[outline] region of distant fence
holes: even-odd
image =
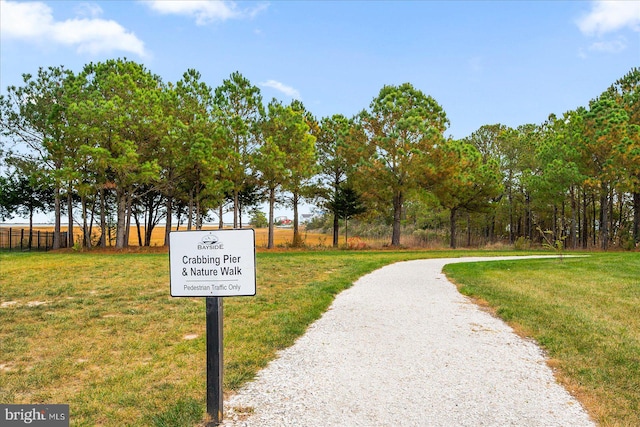
[[[0,250],[19,251],[29,251],[34,250],[47,251],[53,248],[53,231],[35,230],[29,231],[29,229],[8,227],[0,227]],[[60,247],[67,247],[67,232],[60,232]]]

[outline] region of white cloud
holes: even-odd
[[[46,4],[38,2],[33,2],[21,3],[2,0],[0,2],[0,29],[3,37],[28,38],[37,38],[42,36],[46,33],[46,29],[52,25],[52,11]]]
[[[577,24],[581,32],[586,35],[601,35],[620,30],[624,28],[629,28],[633,31],[640,32],[640,2],[633,0],[614,1],[612,0],[597,0],[592,3],[592,8],[590,12],[578,20]]]
[[[275,80],[270,80],[258,84],[261,86],[269,87],[274,89],[292,98],[300,100],[300,95],[299,91],[290,86],[284,84]]]
[[[601,41],[595,42],[590,45],[589,50],[593,51],[609,53],[616,53],[621,52],[626,49],[627,45],[626,39],[623,37],[616,38],[618,39],[607,41]]]
[[[78,52],[92,54],[115,51],[122,51],[129,52],[142,56],[146,56],[143,42],[136,37],[134,33],[128,31],[118,23],[112,20],[106,20],[95,17],[103,12],[99,7],[89,5],[79,14],[85,16],[89,14],[91,18],[68,19],[64,21],[55,21],[50,7],[41,2],[19,2],[0,0],[1,11],[0,24],[1,37],[9,39],[16,39],[39,43],[52,43],[68,46],[75,47]]]
[[[144,43],[137,38],[134,34],[126,31],[121,25],[116,22],[111,20],[93,19],[74,19],[56,23],[51,29],[51,34],[55,40],[64,45],[76,46],[79,53],[97,53],[114,51],[126,51],[134,53],[144,57],[146,54],[144,48]]]
[[[268,3],[260,3],[253,8],[243,9],[238,8],[236,2],[223,0],[146,0],[142,2],[146,4],[152,9],[162,14],[171,14],[187,16],[195,18],[197,25],[205,25],[217,21],[223,21],[236,18],[254,17],[268,6]]]
[[[85,17],[90,17],[94,18],[100,16],[103,12],[102,8],[98,5],[94,3],[83,3],[85,2],[75,5],[74,10],[77,15]]]

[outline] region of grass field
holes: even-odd
[[[76,253],[71,251],[54,253],[0,253],[0,341],[2,345],[0,360],[0,401],[19,403],[70,403],[73,425],[135,426],[152,425],[166,426],[193,425],[203,418],[205,399],[205,315],[203,298],[173,298],[169,297],[168,256],[164,253]],[[288,346],[329,306],[334,294],[347,287],[359,276],[394,260],[422,257],[422,253],[320,252],[257,253],[257,296],[225,299],[225,390],[232,390],[249,379],[272,358],[277,350]]]
[[[379,249],[387,247],[390,243],[390,236],[364,237],[350,235],[347,240],[342,233],[339,237],[339,248],[360,249]],[[309,249],[332,248],[332,235],[313,231],[307,231],[303,224],[300,229],[300,234],[303,247]],[[427,241],[412,234],[408,233],[400,238],[404,248],[433,249],[439,249],[448,247],[448,239],[433,238]],[[293,228],[275,227],[274,232],[274,247],[279,249],[283,248],[290,249],[293,241]],[[24,230],[25,236],[28,236],[28,226],[24,224],[0,224],[0,229],[6,233],[10,227],[13,234],[12,247],[20,249],[20,229]],[[165,229],[164,224],[154,227],[151,236],[150,247],[160,247],[164,245],[164,239]],[[140,246],[140,240],[144,241],[144,227],[141,227],[139,239],[137,227],[132,226],[130,231],[129,242],[130,247],[135,248]],[[255,232],[257,248],[266,248],[268,241],[268,228],[256,228]],[[33,232],[53,232],[53,225],[36,225]],[[74,227],[74,240],[78,245],[82,240],[81,227]],[[99,230],[94,226],[92,236],[92,242],[95,247],[99,239]],[[107,246],[115,246],[115,234],[113,234],[111,243],[107,243]],[[209,225],[202,228],[216,230],[217,226]],[[63,225],[60,230],[65,233],[68,227]],[[8,237],[5,237],[4,248],[8,246]],[[185,230],[184,224],[179,230]],[[44,247],[44,235],[41,240]],[[28,246],[25,237],[24,246]]]
[[[21,403],[69,403],[73,426],[195,426],[202,421],[205,410],[205,315],[203,298],[170,298],[167,253],[83,253],[69,252],[0,254],[0,402]],[[497,295],[504,286],[506,297],[491,303],[523,332],[536,335],[537,329],[555,325],[559,331],[538,336],[564,380],[603,425],[640,425],[638,405],[640,391],[638,319],[640,255],[636,254],[595,254],[587,258],[486,264],[460,267],[473,270],[451,270],[466,292],[474,294],[489,286],[491,276],[505,285],[495,286]],[[462,256],[470,252],[368,251],[287,251],[257,253],[257,296],[230,298],[224,300],[225,332],[225,391],[231,392],[250,379],[275,356],[276,351],[291,345],[328,306],[336,293],[348,287],[360,276],[393,261],[431,257]],[[532,329],[519,317],[519,313],[535,313]],[[569,357],[580,353],[580,361]],[[558,298],[566,294],[567,302]]]
[[[332,244],[332,236],[327,234],[308,232],[302,226],[300,231],[304,246],[313,248],[320,247],[330,247]],[[291,246],[293,239],[293,228],[274,228],[274,246],[284,248]],[[154,227],[151,237],[150,246],[155,247],[164,245],[164,241],[165,229],[164,224]],[[268,241],[268,228],[255,229],[256,242],[256,246],[260,248],[266,248]],[[139,246],[138,232],[136,227],[132,225],[129,238],[129,245],[135,247]],[[26,234],[28,230],[28,226],[23,224],[18,225],[6,224],[0,224],[0,227],[7,229],[12,228],[18,235],[20,229],[25,229]],[[42,231],[53,232],[53,225],[35,225],[33,231]],[[75,241],[79,242],[82,240],[81,227],[75,227],[74,230]],[[99,238],[99,230],[94,227],[92,241],[97,242]],[[141,226],[141,239],[144,241],[145,228]],[[345,245],[344,236],[340,236],[340,245]],[[69,228],[63,224],[61,231],[66,232]],[[205,226],[204,229],[218,229],[214,226]],[[179,230],[185,230],[184,225]]]

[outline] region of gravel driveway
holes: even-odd
[[[293,346],[283,351],[255,379],[226,401],[224,426],[342,426],[590,426],[594,425],[579,403],[556,382],[542,352],[533,342],[520,338],[503,322],[480,309],[457,291],[441,272],[444,265],[452,262],[482,261],[490,258],[458,258],[409,261],[386,266],[361,278],[350,288],[339,294],[330,308]]]

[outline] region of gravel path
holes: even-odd
[[[224,426],[293,426],[297,427],[340,426],[581,426],[594,425],[579,403],[563,388],[557,384],[541,350],[533,343],[519,337],[502,321],[481,310],[454,287],[441,272],[446,263],[487,260],[487,258],[458,258],[421,260],[392,264],[360,278],[352,287],[338,295],[329,310],[291,347],[281,352],[257,377],[226,402]]]

